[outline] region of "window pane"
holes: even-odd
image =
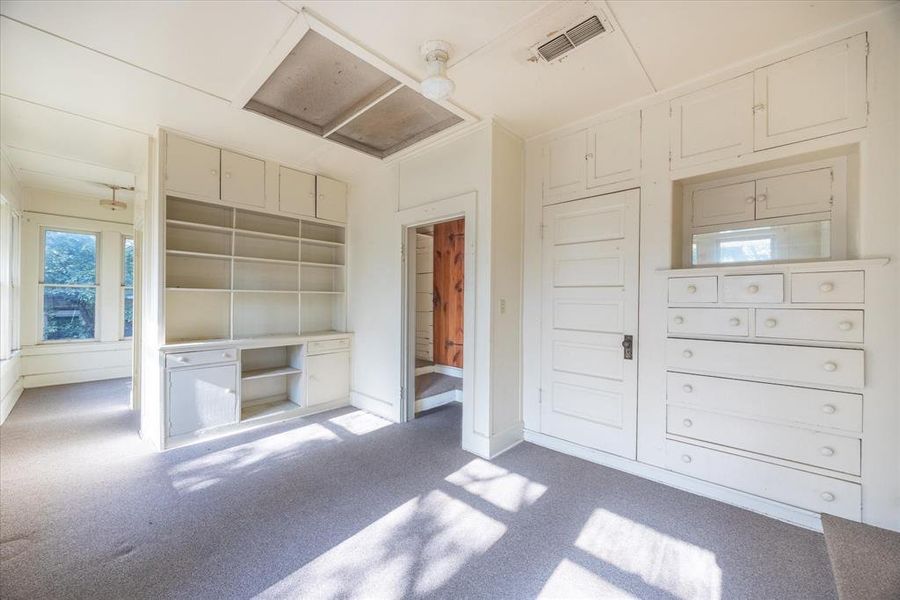
[[[134,292],[133,288],[124,288],[124,337],[128,338],[133,336],[133,320],[134,298]]]
[[[124,263],[123,268],[123,285],[127,287],[133,286],[134,256],[134,238],[124,238],[123,255],[123,259]]]
[[[44,290],[44,340],[89,339],[94,338],[94,330],[96,295],[96,288],[74,288],[46,286]]]
[[[732,263],[820,259],[826,259],[831,257],[830,244],[830,221],[817,221],[811,222],[733,230],[693,235],[692,246],[693,264],[701,265]]]
[[[45,235],[44,262],[44,283],[73,284],[96,284],[96,258],[97,242],[95,234],[46,230]]]

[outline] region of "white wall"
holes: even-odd
[[[21,286],[14,287],[12,283],[21,263],[21,213],[27,195],[19,184],[5,155],[0,152],[0,425],[7,418],[21,394],[23,387],[21,372],[21,353],[14,345],[13,325],[13,305],[21,306]],[[11,230],[14,214],[20,224],[19,247],[14,249]]]

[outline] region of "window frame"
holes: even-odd
[[[127,340],[133,340],[134,334],[134,312],[132,315],[132,335],[128,336],[125,335],[125,295],[128,289],[132,291],[132,311],[134,311],[134,259],[135,261],[134,248],[134,234],[121,234],[119,248],[120,252],[119,269],[120,267],[119,288],[119,339],[124,341]],[[133,249],[132,254],[132,281],[130,286],[126,285],[125,278],[126,269],[125,267],[126,255],[125,248],[128,240],[131,240]]]
[[[38,280],[38,316],[37,323],[39,334],[36,340],[38,344],[64,344],[96,342],[100,341],[99,330],[101,307],[101,290],[100,279],[102,256],[102,231],[47,225],[40,225],[39,230],[39,242],[40,248]],[[47,231],[92,235],[95,240],[95,261],[94,284],[60,284],[52,283],[48,284],[44,282],[45,270],[46,235]],[[44,300],[46,287],[93,288],[95,292],[93,335],[89,338],[45,339],[45,325]]]

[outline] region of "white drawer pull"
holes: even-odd
[[[686,455],[682,455],[681,460],[685,463],[690,463],[692,460],[691,456],[684,454]]]
[[[822,456],[829,457],[834,455],[835,453],[834,449],[826,446],[827,447],[821,447],[819,451]]]
[[[692,420],[687,418],[683,420],[683,423],[684,427],[689,428],[693,425]]]
[[[234,395],[235,394],[235,390],[233,389],[226,389],[226,394],[230,395]]]
[[[222,354],[223,358],[231,358],[231,355],[227,352],[226,352]]]
[[[830,404],[826,404],[822,406],[822,412],[825,414],[834,414],[836,411],[836,407]]]
[[[682,390],[686,393],[692,393],[693,389],[692,385],[688,384],[684,384]]]
[[[689,285],[688,285],[686,289],[687,293],[692,294],[696,293],[697,292],[697,288],[695,285],[691,284]]]
[[[849,331],[851,330],[853,326],[852,322],[848,321],[843,321],[839,323],[838,327],[843,331]]]
[[[756,200],[755,197],[751,196],[746,198],[746,202],[747,204],[751,204],[755,203]]]
[[[217,170],[213,169],[209,171],[211,175],[215,175],[217,174]]]
[[[833,283],[829,282],[825,282],[821,284],[820,283],[819,289],[821,292],[826,293],[833,291],[834,287]]]
[[[774,328],[777,324],[777,323],[776,319],[770,318],[765,320],[765,326],[769,328]]]
[[[227,171],[224,173],[224,177],[226,178],[230,178],[231,177],[231,173]]]
[[[184,363],[188,362],[188,360],[186,357],[180,356],[176,356],[172,358],[177,362]]]
[[[829,372],[833,372],[837,370],[837,364],[831,361],[827,361],[829,362],[824,363],[823,368],[825,371]]]
[[[684,358],[691,358],[693,355],[692,351],[688,349],[685,349],[682,354]]]
[[[829,492],[822,492],[821,495],[821,499],[826,502],[831,502],[835,500],[835,495]]]
[[[740,325],[740,319],[736,317],[734,317],[729,320],[729,324],[732,326],[736,326],[735,327]]]
[[[754,294],[758,293],[759,289],[759,285],[754,284],[747,286],[747,292],[750,294]]]
[[[676,316],[673,320],[674,323],[679,325],[684,323],[684,318],[680,316]]]

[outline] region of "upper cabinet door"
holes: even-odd
[[[831,168],[825,168],[779,176],[759,179],[756,183],[757,199],[757,218],[770,218],[831,211],[833,197],[832,186],[833,180]]]
[[[221,155],[222,169],[221,192],[221,199],[226,202],[265,208],[265,163],[261,160],[222,150]]]
[[[169,134],[167,138],[166,155],[166,177],[165,186],[168,191],[178,192],[200,197],[218,200],[220,196],[220,149]]]
[[[670,106],[671,154],[671,169],[678,168],[726,158],[736,157],[753,151],[753,73],[748,74],[672,100]]]
[[[347,219],[347,187],[344,183],[320,176],[316,176],[317,199],[316,200],[316,218],[345,223]]]
[[[279,209],[284,212],[300,216],[316,217],[316,176],[284,167],[279,168]]]
[[[866,34],[855,36],[755,71],[755,149],[764,149],[866,126],[867,113],[866,100]]]
[[[546,144],[543,151],[544,168],[543,191],[543,204],[552,204],[556,202],[573,199],[586,190],[587,170],[587,130],[581,130],[553,140]]]
[[[750,181],[694,191],[691,195],[691,223],[693,227],[698,227],[755,220],[755,183]]]
[[[641,115],[639,111],[629,115],[596,125],[588,131],[587,176],[587,188],[619,184],[623,182],[637,179],[640,173],[641,163]]]

